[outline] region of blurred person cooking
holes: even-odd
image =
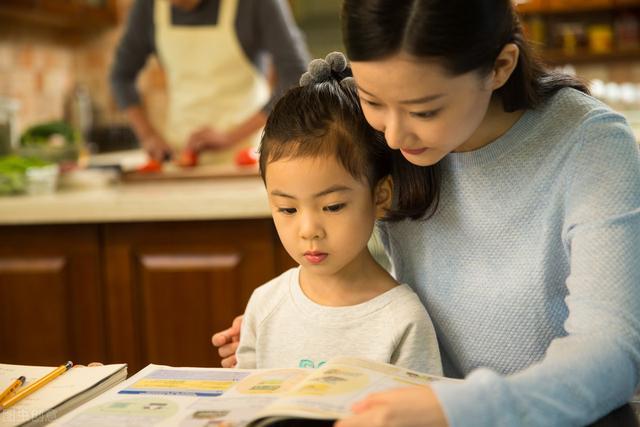
[[[309,56],[301,33],[294,22],[286,0],[134,0],[124,34],[118,46],[111,74],[111,83],[118,107],[124,110],[142,146],[152,159],[161,161],[180,153],[180,164],[196,164],[198,154],[208,151],[202,163],[228,163],[239,149],[256,146],[268,113],[280,94],[290,87],[296,85],[301,74],[305,71]],[[169,97],[168,118],[164,132],[153,126],[141,102],[136,86],[137,77],[151,54],[156,54],[167,76]],[[269,57],[274,68],[277,82],[272,92],[266,78]]]

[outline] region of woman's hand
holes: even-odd
[[[154,133],[147,136],[141,140],[141,145],[146,152],[148,153],[149,157],[161,163],[167,158],[171,158],[172,154],[172,149],[168,144],[162,137]]]
[[[411,387],[401,388],[388,391],[371,394],[361,401],[352,406],[353,415],[335,423],[334,427],[374,427],[378,426],[399,427],[447,427],[448,425],[443,411],[434,393],[430,387],[415,386]]]
[[[212,344],[216,347],[218,347],[218,353],[222,359],[221,362],[222,367],[227,368],[233,368],[237,365],[236,352],[239,345],[241,327],[243,316],[238,316],[233,321],[231,327],[223,331],[217,333],[212,336]]]

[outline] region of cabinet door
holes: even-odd
[[[104,360],[105,352],[103,313],[101,301],[98,231],[97,226],[14,226],[0,228],[0,359],[3,363],[58,365],[68,360],[80,363]]]
[[[254,288],[274,277],[276,272],[275,244],[277,240],[271,220],[253,220],[179,223],[155,223],[107,225],[105,235],[106,246],[105,255],[109,337],[111,342],[109,360],[128,362],[132,373],[149,363],[169,364],[176,366],[219,366],[219,358],[210,341],[212,333],[228,327],[234,317],[242,313]]]

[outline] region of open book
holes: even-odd
[[[127,378],[127,364],[116,364],[88,368],[76,367],[70,369],[44,386],[0,413],[0,427],[18,426],[35,426],[49,423],[67,412],[107,390]],[[26,376],[26,381],[23,388],[52,371],[54,367],[33,366],[0,364],[0,388],[5,388],[15,379],[21,376]]]
[[[56,421],[54,425],[75,426],[158,425],[190,427],[205,426],[261,427],[272,425],[320,425],[349,415],[352,404],[372,392],[410,385],[424,385],[437,380],[456,381],[408,370],[391,365],[354,358],[336,358],[317,369],[282,369],[252,370],[209,368],[179,368],[157,365],[149,365],[125,382]]]

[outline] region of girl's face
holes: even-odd
[[[470,151],[484,144],[477,138],[483,133],[479,131],[491,102],[492,90],[490,76],[484,78],[473,72],[451,77],[438,62],[419,62],[403,53],[381,60],[351,63],[363,110],[367,120],[376,129],[383,132],[390,148],[401,150],[405,158],[412,163],[421,166],[434,165],[451,151]]]
[[[356,268],[364,257],[370,256],[367,247],[367,243],[371,235],[377,214],[383,214],[382,208],[376,205],[369,185],[356,179],[334,158],[287,158],[268,163],[266,170],[266,187],[275,225],[282,243],[289,255],[304,269],[314,275],[338,275],[343,272],[350,273],[350,268]]]

